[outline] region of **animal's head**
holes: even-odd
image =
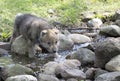
[[[42,31],[41,30],[39,41],[40,39],[40,45],[45,48],[48,52],[52,53],[56,53],[58,50],[58,43],[59,37],[58,36],[59,30],[55,29],[47,29]]]

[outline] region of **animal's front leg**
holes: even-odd
[[[42,50],[40,46],[38,45],[40,44],[35,44],[34,49],[35,53],[38,54],[42,53]]]
[[[29,58],[34,58],[35,56],[35,46],[29,39],[28,44],[28,54]]]

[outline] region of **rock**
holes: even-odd
[[[72,33],[68,32],[70,31],[63,29],[65,30],[61,30],[61,34],[65,34],[63,35],[67,36]]]
[[[111,20],[114,21],[120,19],[120,9],[116,11]]]
[[[55,70],[58,65],[58,63],[56,62],[49,62],[47,63],[43,66],[44,70],[44,74],[53,75],[55,75]],[[51,67],[51,65],[52,65],[52,66]]]
[[[7,78],[5,81],[37,81],[37,80],[34,76],[30,75],[19,75],[15,76],[12,76]]]
[[[82,66],[88,65],[91,64],[93,65],[95,58],[95,53],[90,50],[86,48],[80,48],[80,49],[73,53],[74,54],[69,55],[70,59],[76,59],[80,61]]]
[[[72,49],[72,48],[74,44],[74,42],[69,38],[65,35],[63,34],[59,34],[59,50],[68,50]]]
[[[60,63],[56,68],[55,71],[56,71],[56,75],[57,77],[61,77],[66,79],[70,78],[74,78],[85,79],[86,77],[85,73],[83,73],[80,69],[79,71],[80,62],[77,60],[65,60],[65,61]]]
[[[10,50],[11,49],[10,44],[9,42],[0,42],[0,47],[1,49]]]
[[[72,34],[68,35],[68,39],[69,37],[74,43],[79,44],[86,43],[87,42],[91,42],[91,39],[87,36],[79,34]]]
[[[28,46],[26,45],[28,45],[26,40],[21,36],[23,35],[20,36],[16,38],[11,46],[11,51],[18,54],[25,55],[28,51],[27,50]]]
[[[109,61],[111,61],[109,60],[115,56],[120,54],[120,37],[118,38],[108,38],[101,42],[96,43],[95,50],[95,65],[93,66],[101,68],[105,68],[105,64]]]
[[[108,25],[110,26],[102,27],[100,29],[100,33],[105,35],[115,37],[119,37],[120,35],[120,27],[116,25]]]
[[[58,81],[60,80],[55,77],[55,76],[43,74],[39,74],[38,77],[38,81]]]
[[[86,75],[85,77],[85,73],[84,73],[80,70],[79,69],[80,64],[81,65],[79,61],[74,59],[70,60],[66,60],[56,63],[58,62],[50,62],[46,63],[43,67],[44,71],[43,74],[47,75],[56,76],[59,78],[61,77],[61,79],[64,78],[62,79],[67,78],[76,78],[85,79]]]
[[[85,33],[83,34],[89,37],[95,37],[99,34],[95,33]]]
[[[13,65],[14,64],[12,58],[10,57],[0,57],[0,67],[4,67]]]
[[[69,79],[66,80],[68,81],[79,81],[77,79],[71,78]]]
[[[7,50],[3,49],[0,48],[0,57],[8,56],[9,54]]]
[[[13,76],[19,75],[23,75],[27,74],[32,75],[34,74],[33,70],[29,68],[19,64],[13,64],[13,65],[5,67],[6,68],[5,71],[8,77]]]
[[[120,55],[116,56],[109,61],[105,66],[106,69],[110,71],[120,71]]]
[[[93,81],[95,73],[95,68],[87,68],[89,69],[85,72],[87,80],[88,79],[92,79]]]
[[[67,78],[74,78],[85,79],[86,77],[85,73],[83,71],[76,69],[69,69],[71,68],[65,70],[63,71],[65,72],[61,73],[62,77]]]
[[[4,81],[7,77],[6,70],[5,72],[5,67],[10,66],[14,64],[12,59],[9,57],[0,57],[0,76],[1,80],[0,81]]]
[[[95,72],[94,73],[95,76],[93,77],[95,78],[102,74],[107,73],[109,72],[100,68],[96,68]]]
[[[115,24],[119,26],[120,28],[120,19],[119,19],[115,21]]]
[[[88,21],[88,23],[87,23],[89,27],[100,27],[103,23],[101,19],[97,18],[93,18],[93,19]]]
[[[109,72],[111,73],[106,73],[98,76],[95,80],[96,81],[120,81],[120,72]]]

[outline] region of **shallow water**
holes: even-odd
[[[78,44],[74,45],[73,49],[70,50],[60,51],[57,53],[61,56],[58,58],[54,58],[53,54],[40,54],[36,56],[36,58],[31,59],[25,56],[14,54],[12,54],[12,58],[15,63],[18,63],[24,65],[28,64],[39,65],[43,65],[49,61],[55,61],[60,62],[64,60],[65,60],[66,56],[70,54],[72,54],[72,52],[73,52],[79,49],[79,48],[88,46],[90,43],[85,43],[83,44]]]
[[[35,71],[40,70],[41,66],[42,66],[46,63],[50,61],[55,61],[60,62],[65,60],[67,55],[71,54],[76,51],[80,48],[86,47],[90,44],[93,43],[92,41],[91,43],[77,44],[74,45],[74,46],[71,50],[59,51],[58,50],[58,54],[61,56],[57,58],[54,58],[53,54],[40,54],[36,55],[36,57],[32,59],[29,58],[25,56],[20,56],[19,54],[19,56],[16,54],[12,54],[12,56],[13,62],[17,63],[30,67],[35,70]],[[98,38],[95,38],[97,43],[98,42],[99,42],[104,40],[105,38],[106,37],[98,36]]]

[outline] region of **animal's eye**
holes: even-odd
[[[57,42],[58,41],[54,42],[57,43]]]
[[[46,44],[50,45],[52,43],[49,42]]]

